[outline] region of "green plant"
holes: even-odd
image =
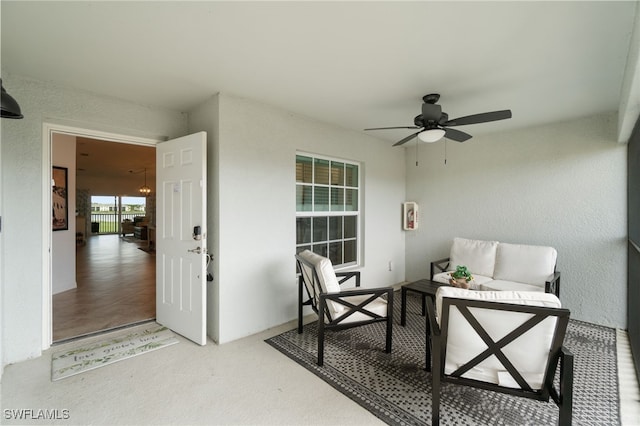
[[[468,282],[472,280],[473,278],[472,274],[470,272],[466,266],[462,265],[457,265],[455,271],[451,273],[451,277],[454,279],[459,279],[463,278]]]

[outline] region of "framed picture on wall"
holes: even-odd
[[[68,230],[68,192],[67,188],[68,180],[68,168],[53,166],[52,171],[52,231]]]

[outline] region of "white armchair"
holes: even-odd
[[[359,271],[335,273],[330,260],[308,250],[295,255],[300,273],[298,287],[298,333],[303,333],[303,306],[310,306],[318,316],[318,357],[317,364],[322,367],[324,358],[324,346],[325,330],[340,330],[378,322],[386,322],[386,339],[385,352],[390,354],[392,346],[393,294],[392,287],[378,288],[369,288],[341,289],[340,285],[351,279],[355,279],[355,286],[360,288],[360,275]],[[337,277],[341,277],[340,282]]]
[[[433,390],[432,401],[432,425],[439,425],[440,383],[446,382],[500,392],[548,402],[550,396],[559,408],[559,425],[571,425],[572,414],[573,355],[562,346],[570,314],[569,310],[561,308],[559,299],[553,294],[537,292],[497,291],[474,291],[445,286],[437,289],[435,306],[430,298],[427,305],[433,346],[432,371]],[[554,378],[559,364],[560,368],[559,390],[554,387]]]

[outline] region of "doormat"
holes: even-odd
[[[179,342],[172,332],[164,326],[156,325],[150,328],[103,341],[95,342],[81,347],[52,354],[52,381],[54,381],[111,364],[129,358],[175,344]]]

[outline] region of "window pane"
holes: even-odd
[[[338,162],[331,162],[331,185],[335,185],[344,186],[344,163]]]
[[[296,244],[302,244],[311,243],[311,218],[296,218],[296,234],[297,236],[296,240]]]
[[[324,184],[329,185],[329,160],[315,159],[315,184]]]
[[[296,185],[296,211],[312,211],[312,186],[302,185]]]
[[[318,242],[327,241],[328,232],[327,231],[327,217],[314,217],[313,220],[313,242]]]
[[[345,192],[345,210],[348,211],[357,211],[358,209],[358,191],[355,189],[346,189]]]
[[[358,186],[358,166],[356,165],[346,164],[346,173],[345,171],[346,181],[345,186],[356,187]]]
[[[338,265],[343,263],[342,256],[342,242],[337,242],[335,243],[330,243],[329,246],[329,256],[328,256],[331,261],[333,265]]]
[[[344,189],[340,188],[331,187],[331,211],[345,211],[344,200]]]
[[[355,238],[357,235],[357,217],[355,216],[345,216],[344,219],[344,238]]]
[[[344,241],[344,263],[356,262],[357,260],[357,253],[356,249],[357,245],[357,241],[355,240],[346,240],[348,241]]]
[[[349,164],[344,160],[333,160],[309,154],[296,155],[296,252],[308,249],[322,256],[328,257],[336,267],[357,263],[360,245],[358,241],[360,209],[359,202],[359,164]]]
[[[324,257],[328,257],[327,244],[325,243],[323,244],[314,244],[313,247],[312,251]]]
[[[312,183],[312,160],[310,157],[300,156],[296,156],[296,182],[307,183]]]
[[[342,216],[337,217],[333,216],[329,218],[329,239],[331,240],[342,239]]]
[[[316,211],[329,211],[329,187],[321,187],[315,186],[314,209]]]

